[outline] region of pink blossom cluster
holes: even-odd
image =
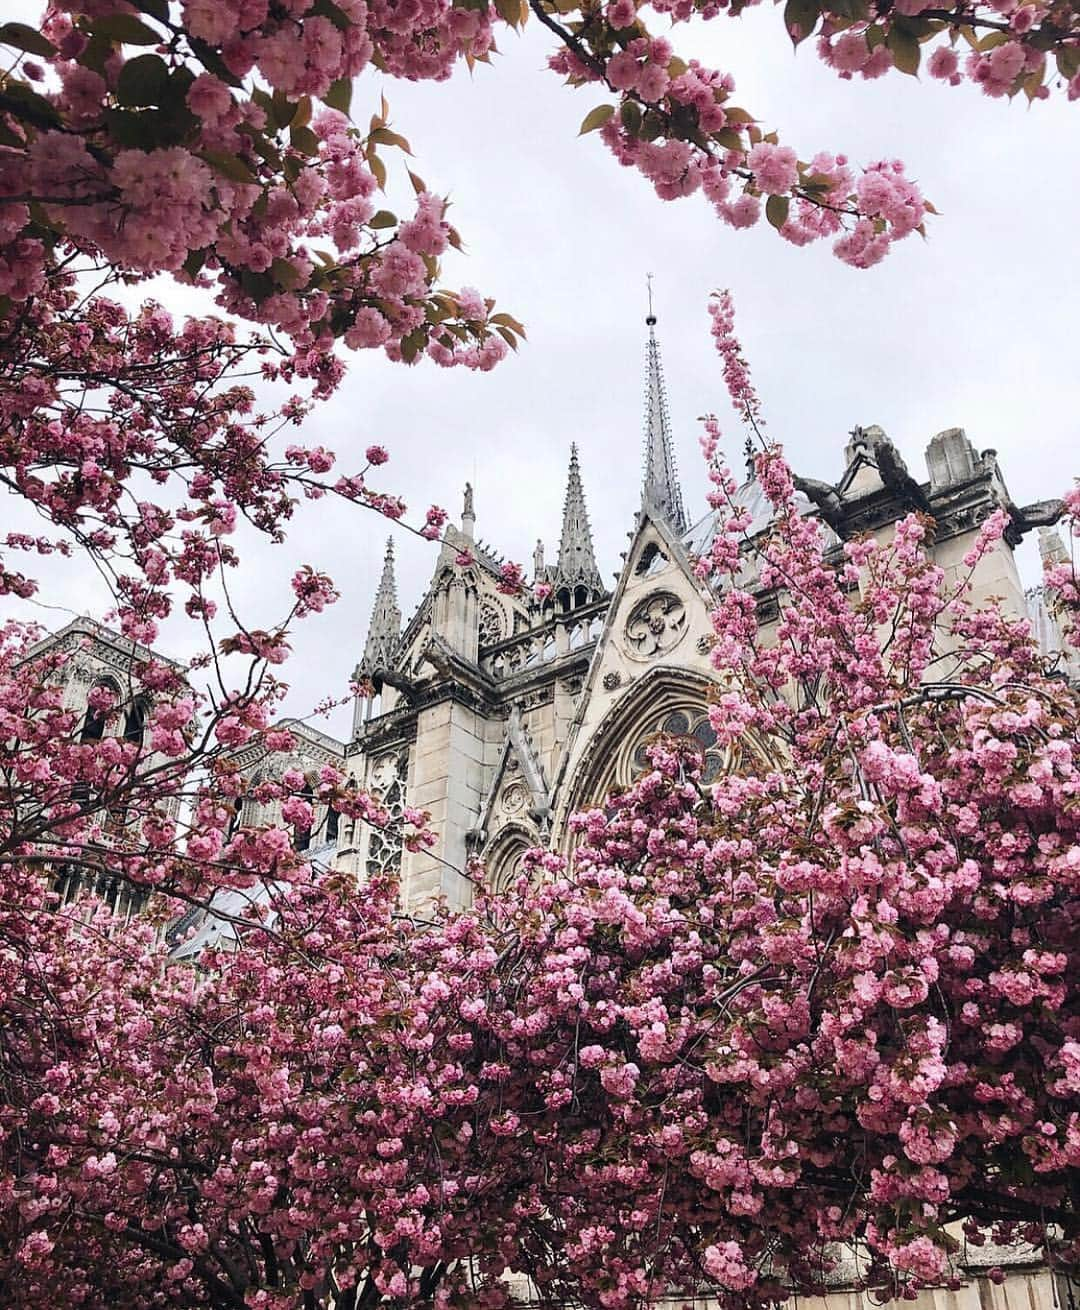
[[[403,76],[443,77],[460,57],[480,58],[490,38],[489,20],[479,12],[457,17],[448,0],[428,0],[409,9],[357,0],[328,5],[296,0],[280,11],[259,0],[189,1],[134,18],[121,0],[105,0],[86,11],[69,4],[50,9],[37,42],[48,49],[49,78],[40,91],[29,91],[7,111],[4,179],[0,191],[0,292],[18,301],[40,292],[59,259],[72,252],[137,279],[162,271],[217,288],[219,304],[234,314],[278,329],[293,339],[297,372],[319,371],[324,390],[331,389],[339,366],[326,358],[335,337],[355,349],[382,347],[408,362],[435,345],[440,363],[490,368],[505,352],[504,338],[487,325],[491,306],[473,295],[467,314],[450,292],[435,292],[439,255],[458,238],[444,217],[444,203],[417,184],[416,212],[400,220],[374,204],[374,192],[387,181],[380,149],[410,150],[381,113],[362,134],[338,108],[314,109],[313,98],[347,104],[351,80],[373,60]],[[155,45],[159,52],[130,55],[131,46]]]

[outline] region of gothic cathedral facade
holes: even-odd
[[[677,474],[655,321],[650,318],[646,354],[644,469],[641,503],[613,588],[607,588],[595,557],[578,451],[571,447],[560,541],[553,565],[537,544],[533,577],[552,589],[544,602],[508,596],[499,589],[501,559],[476,539],[473,497],[468,487],[459,526],[450,526],[429,586],[408,622],[403,624],[396,591],[392,544],[388,547],[358,674],[377,694],[356,701],[351,738],[342,743],[297,723],[295,758],[250,761],[251,776],[293,765],[310,772],[330,761],[380,798],[394,816],[406,805],[428,812],[438,842],[430,849],[409,852],[383,834],[319,813],[311,843],[312,854],[363,877],[382,869],[400,870],[404,905],[414,907],[441,895],[454,907],[468,903],[472,883],[462,875],[471,857],[482,856],[490,881],[506,886],[529,846],[565,840],[569,814],[599,802],[613,786],[628,783],[644,763],[644,742],[660,731],[689,738],[702,755],[706,780],[727,765],[715,749],[706,706],[716,677],[710,661],[712,594],[693,572],[712,535],[713,515],[688,516]],[[1060,635],[1038,589],[1024,593],[1013,552],[1024,530],[1040,524],[1043,554],[1059,549],[1046,505],[1015,509],[992,450],[978,453],[960,428],[934,435],[926,450],[927,480],[914,478],[881,428],[854,429],[836,483],[799,479],[806,512],[819,514],[833,541],[868,532],[887,539],[897,518],[914,509],[933,518],[935,560],[954,577],[983,520],[1000,504],[1013,510],[1014,527],[980,564],[974,582],[976,600],[993,598],[1016,615],[1029,613],[1044,648],[1061,650]],[[752,477],[738,492],[753,519],[751,533],[768,528],[770,506]],[[760,590],[759,615],[767,626],[776,600]],[[455,561],[463,550],[475,561],[464,568]]]

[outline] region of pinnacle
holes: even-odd
[[[397,601],[393,538],[388,538],[380,581],[376,594],[360,669],[364,673],[369,673],[378,668],[388,666],[399,637],[401,628],[401,614]]]
[[[590,593],[590,600],[603,594],[603,585],[595,560],[591,533],[581,477],[577,446],[573,443],[571,448],[561,534],[554,583],[556,592],[565,587],[573,596],[576,588],[583,587]]]
[[[658,512],[677,533],[684,533],[687,527],[676,463],[659,347],[654,331],[655,317],[650,314],[648,343],[646,349],[645,428],[644,472],[642,495],[643,506]]]

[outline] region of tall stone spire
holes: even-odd
[[[659,347],[655,332],[656,317],[653,311],[650,273],[649,278],[649,312],[645,320],[649,330],[646,355],[644,474],[642,492],[642,505],[665,518],[670,527],[680,534],[686,532],[687,524],[678,477]]]
[[[578,588],[584,588],[588,594],[587,601],[595,600],[604,594],[603,584],[595,559],[591,533],[582,484],[576,444],[572,444],[564,505],[562,529],[553,584],[557,598],[565,589],[569,594],[570,605],[578,603]]]
[[[394,650],[400,635],[402,614],[398,606],[394,570],[394,552],[393,539],[388,538],[382,573],[374,603],[363,655],[358,671],[359,676],[369,675],[376,669],[389,667]]]

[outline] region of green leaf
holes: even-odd
[[[144,106],[159,105],[168,93],[170,74],[168,66],[160,56],[155,54],[143,54],[125,62],[120,71],[117,84],[117,98],[120,104],[127,106]]]
[[[491,316],[490,322],[496,325],[501,325],[509,328],[522,338],[526,338],[526,333],[523,325],[509,314],[505,312],[500,312]]]
[[[310,157],[318,156],[319,142],[313,131],[306,127],[292,127],[290,131],[290,142],[293,148]]]
[[[495,0],[495,6],[499,15],[509,25],[514,28],[518,26],[521,16],[521,7],[520,0]]]
[[[638,134],[642,120],[642,115],[639,106],[633,101],[623,101],[620,110],[620,118],[623,126],[627,132],[634,136]]]
[[[301,277],[294,265],[289,260],[282,258],[273,258],[271,265],[270,272],[275,281],[287,290],[295,290],[301,283]]]
[[[259,184],[259,178],[245,162],[237,155],[231,153],[211,151],[203,151],[200,157],[217,172],[230,180],[247,184]]]
[[[739,150],[743,148],[743,143],[737,132],[732,129],[725,128],[712,134],[712,139],[719,145],[726,150]]]
[[[131,14],[117,13],[93,20],[91,27],[92,32],[115,42],[134,45],[156,45],[162,43],[163,36]]]
[[[6,82],[0,82],[0,108],[12,114],[18,122],[28,122],[35,126],[46,126],[51,127],[59,123],[59,114],[51,102],[31,89],[28,83],[15,79],[10,79]]]
[[[910,75],[916,75],[920,64],[921,52],[917,38],[893,25],[886,39],[886,45],[892,55],[894,64],[900,71]]]
[[[1080,70],[1080,47],[1062,47],[1055,52],[1055,57],[1059,73],[1066,79],[1071,80]]]
[[[423,328],[416,328],[401,340],[401,352],[404,362],[409,363],[415,360],[426,343],[426,335]]]
[[[374,229],[382,229],[394,227],[397,223],[396,215],[387,210],[379,210],[368,221],[367,226]]]
[[[350,109],[352,94],[352,78],[347,76],[336,80],[322,98],[325,104],[331,108],[335,109],[348,116]]]
[[[19,22],[7,22],[0,25],[0,43],[10,45],[29,53],[48,58],[57,54],[57,47],[34,28]]]
[[[184,262],[182,266],[184,272],[193,279],[197,277],[205,263],[207,255],[207,251],[203,249],[190,252]]]
[[[407,139],[385,127],[377,127],[369,133],[369,143],[389,146],[401,149],[407,154],[412,154],[411,148]]]
[[[644,115],[639,133],[641,139],[647,141],[653,141],[665,133],[668,125],[664,116],[650,109]]]
[[[271,98],[271,122],[277,129],[283,129],[292,124],[297,112],[298,104],[289,100],[287,96],[279,90],[275,90]]]
[[[169,15],[169,0],[134,0],[136,7],[141,11],[162,22],[167,22]]]
[[[787,0],[784,12],[784,23],[793,43],[797,45],[811,35],[818,21],[820,14],[818,0]]]
[[[588,113],[583,121],[579,130],[579,136],[601,128],[613,115],[615,111],[615,106],[611,104],[603,104],[596,107]]]
[[[787,221],[790,207],[790,202],[788,196],[776,195],[770,195],[766,203],[766,217],[769,223],[779,231]]]

